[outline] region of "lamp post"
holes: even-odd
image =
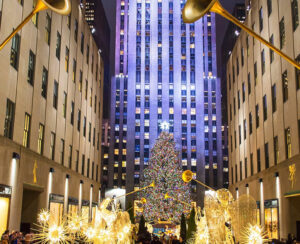
[[[15,229],[17,224],[16,221],[18,219],[18,215],[19,213],[15,210],[19,209],[17,207],[18,203],[18,199],[17,199],[19,195],[18,192],[17,180],[18,176],[19,166],[20,155],[18,153],[14,152],[13,152],[11,161],[10,178],[10,185],[12,190],[11,195],[11,199],[10,208],[15,211],[10,211],[9,220],[9,228],[11,229]]]
[[[65,186],[64,201],[64,214],[66,215],[68,212],[68,205],[69,189],[69,179],[70,177],[67,173],[65,181]]]

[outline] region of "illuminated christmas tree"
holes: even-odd
[[[191,202],[190,198],[189,185],[183,182],[181,177],[182,171],[178,156],[178,152],[176,152],[173,136],[166,132],[162,132],[160,135],[151,151],[151,157],[149,161],[149,167],[144,170],[141,187],[149,185],[154,181],[155,183],[155,188],[149,188],[139,193],[139,198],[145,197],[147,201],[144,206],[144,215],[147,222],[156,222],[160,220],[167,221],[171,221],[177,223],[181,222],[180,221],[181,214],[189,212],[191,208],[189,205]]]

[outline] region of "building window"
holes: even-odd
[[[54,83],[53,94],[53,106],[56,110],[57,109],[58,97],[58,86],[59,86],[57,81],[55,79]]]
[[[27,113],[25,113],[24,131],[23,134],[23,144],[21,144],[25,147],[29,147],[30,137],[30,128],[31,116]]]
[[[239,125],[239,146],[241,143],[241,125]]]
[[[259,106],[257,103],[256,108],[256,128],[260,127],[259,126]]]
[[[57,37],[56,46],[56,56],[58,59],[59,60],[60,60],[61,46],[61,35],[58,31],[57,33]]]
[[[36,13],[32,18],[33,25],[34,24],[37,28],[38,24],[38,17],[39,13]],[[33,3],[33,10],[36,6],[37,2],[37,0],[34,0]]]
[[[241,61],[243,67],[244,65],[244,49],[242,46],[241,51]]]
[[[242,98],[244,103],[245,101],[245,97],[246,89],[245,91],[246,87],[245,89],[245,84],[243,81],[242,88]]]
[[[77,149],[76,154],[76,161],[75,161],[76,163],[75,168],[77,169],[75,169],[78,174],[79,170],[79,152]]]
[[[82,164],[81,173],[84,177],[85,167],[85,155],[82,155]]]
[[[238,109],[240,109],[240,92],[239,90],[237,95],[238,99]]]
[[[250,167],[251,175],[252,177],[254,173],[253,160],[253,153],[251,153],[250,156]]]
[[[68,72],[69,72],[69,49],[70,48],[66,47],[65,52],[65,71]]]
[[[86,118],[84,115],[83,124],[83,135],[85,138],[86,134]]]
[[[96,134],[95,128],[93,128],[93,146],[95,146]]]
[[[89,123],[89,128],[88,137],[88,141],[91,142],[91,123]]]
[[[255,85],[257,85],[257,81],[258,77],[257,76],[257,62],[255,62],[254,65],[254,77]]]
[[[245,172],[245,178],[247,178],[248,174],[248,169],[247,162],[247,158],[245,158],[244,164],[245,168],[244,166]]]
[[[30,50],[29,55],[28,69],[27,80],[29,84],[33,85],[34,81],[34,77],[35,65],[35,54],[31,51],[33,50]]]
[[[44,126],[43,124],[39,124],[38,139],[38,153],[41,155],[43,155],[44,143]]]
[[[245,118],[244,120],[244,141],[246,139],[247,133],[247,122]]]
[[[88,157],[87,164],[87,178],[89,178],[90,174],[90,160]]]
[[[71,26],[71,15],[70,13],[67,17],[66,15],[67,19],[67,26],[69,30]]]
[[[274,60],[274,52],[271,48],[270,50],[270,62],[271,64]],[[274,38],[273,34],[272,34],[269,41],[270,41],[271,44],[274,45]]]
[[[77,123],[77,129],[80,133],[81,121],[81,112],[82,111],[78,110]]]
[[[48,78],[48,70],[44,67],[43,66],[42,81],[42,90],[41,95],[45,98],[47,98],[47,94]]]
[[[268,12],[268,16],[270,16],[272,12],[272,0],[267,0],[267,6]]]
[[[55,156],[55,143],[56,137],[55,133],[51,132],[50,145],[50,156],[51,160],[54,160]]]
[[[77,63],[75,59],[73,59],[73,70],[72,77],[74,83],[76,80],[76,75]]]
[[[71,109],[70,122],[72,126],[74,123],[74,103],[72,100],[71,105]]]
[[[266,95],[264,95],[263,100],[263,111],[264,121],[267,120],[267,99]]]
[[[252,132],[252,127],[253,129],[252,124],[253,126],[252,117],[252,113],[249,113],[249,133],[251,136]]]
[[[291,4],[292,14],[293,28],[294,32],[297,28],[299,24],[298,8],[298,1],[296,0],[292,0]]]
[[[292,154],[291,136],[291,133],[290,128],[287,128],[285,131],[285,136],[286,152],[286,156],[287,160],[289,158],[291,158]]]
[[[63,166],[64,164],[64,156],[65,146],[65,142],[62,138],[61,140],[61,142],[60,155],[61,153],[60,158],[60,162]]]
[[[75,19],[74,28],[74,38],[75,42],[77,42],[78,36],[78,23],[77,19]]]
[[[261,170],[261,160],[260,153],[260,149],[257,149],[257,172],[260,172]]]
[[[265,72],[265,55],[264,48],[261,53],[261,66],[262,76]]]
[[[240,180],[241,182],[243,178],[242,175],[243,168],[242,165],[242,161],[240,161]]]
[[[235,149],[237,146],[237,142],[236,138],[237,136],[236,135],[236,131],[234,131],[234,139]]]
[[[83,78],[83,74],[81,70],[80,71],[79,84],[78,88],[81,93],[82,91],[82,86]]]
[[[64,92],[63,103],[63,117],[66,118],[67,106],[67,94],[68,93]]]
[[[13,137],[13,130],[14,120],[15,108],[15,104],[11,101],[8,99],[7,98],[6,114],[5,118],[4,131],[4,136],[10,139],[14,138]]]
[[[17,71],[18,69],[19,54],[20,50],[20,36],[21,35],[17,34],[12,38],[12,44],[11,48],[10,61],[11,66],[13,66]]]
[[[45,40],[48,45],[50,44],[51,30],[51,18],[47,12],[46,16],[46,20],[45,33]]]
[[[248,82],[248,95],[251,94],[251,76],[249,72],[248,74],[248,78],[247,76]]]
[[[263,27],[263,11],[262,6],[259,11],[259,21],[260,33],[262,31]]]
[[[279,161],[279,147],[278,140],[278,136],[277,136],[273,138],[274,142],[274,161],[275,165],[277,165]]]
[[[265,152],[265,169],[268,169],[269,167],[269,150],[268,143],[265,143],[265,148],[264,146]]]
[[[86,80],[85,84],[86,82],[85,91],[85,100],[87,100],[88,92],[88,80]]]
[[[280,22],[279,24],[280,40],[280,48],[282,49],[284,47],[285,43],[285,28],[284,17],[283,17]]]
[[[272,112],[274,113],[277,109],[276,94],[276,85],[275,83],[272,87]]]
[[[283,98],[283,102],[286,102],[288,99],[288,84],[287,71],[285,71],[282,75],[282,84]]]
[[[80,47],[82,48],[80,48],[82,55],[84,51],[84,35],[85,34],[81,33],[81,46]]]

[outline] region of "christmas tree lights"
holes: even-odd
[[[175,143],[172,135],[166,132],[162,132],[160,135],[151,151],[151,157],[149,161],[149,167],[144,170],[144,175],[142,179],[141,187],[145,187],[155,181],[155,187],[146,189],[142,192],[139,193],[139,198],[145,198],[147,201],[144,206],[144,215],[147,222],[168,221],[179,223],[180,219],[182,213],[189,213],[191,208],[188,204],[191,203],[189,187],[189,184],[182,181],[181,177],[182,173],[181,165],[179,161],[178,154],[175,149]],[[165,199],[167,193],[170,198]],[[189,203],[184,205],[182,202]]]

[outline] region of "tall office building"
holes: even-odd
[[[223,161],[223,167],[225,168],[224,173],[224,188],[228,188],[229,183],[228,158],[229,160],[228,147],[228,122],[227,117],[228,119],[227,102],[227,83],[226,75],[227,69],[226,65],[220,65],[218,71],[220,73],[221,81],[221,89],[222,97],[221,101],[222,115],[222,127]],[[227,27],[223,41],[221,45],[221,50],[219,59],[221,64],[226,64],[230,56],[236,41],[239,36],[241,29],[237,26],[230,22],[229,22]],[[246,13],[245,4],[237,3],[234,7],[232,14],[235,18],[237,18],[240,22],[244,23],[246,17]]]
[[[229,137],[230,190],[236,198],[243,194],[250,194],[257,201],[258,213],[258,222],[265,227],[269,239],[287,238],[288,233],[294,233],[300,241],[300,183],[299,179],[300,151],[300,72],[274,52],[242,30],[237,40],[227,64],[227,74]],[[293,59],[300,61],[300,47],[297,43],[300,36],[299,17],[298,7],[300,2],[296,0],[286,1],[267,1],[254,0],[246,2],[248,12],[245,23],[257,33],[287,54]]]
[[[80,0],[80,5],[84,13],[85,18],[91,30],[92,35],[98,46],[101,57],[104,62],[104,89],[103,96],[104,94],[103,101],[104,101],[103,108],[103,118],[109,118],[110,100],[110,29],[109,25],[103,5],[101,0]]]
[[[91,209],[97,204],[100,185],[102,110],[103,98],[103,71],[104,63],[98,51],[98,47],[93,39],[88,25],[82,17],[82,11],[77,0],[71,0],[72,10],[69,16],[62,16],[49,10],[40,12],[31,19],[27,24],[0,52],[0,71],[1,81],[0,104],[0,216],[0,233],[7,229],[28,232],[37,221],[37,215],[40,209],[50,208],[56,221],[60,222],[63,214],[74,212],[92,213]],[[1,41],[13,30],[32,9],[36,1],[13,0],[0,2]]]
[[[115,75],[112,80],[110,163],[108,172],[109,176],[108,188],[125,188],[127,192],[138,188],[144,169],[149,165],[150,151],[162,129],[160,124],[167,122],[165,129],[173,134],[182,164],[183,169],[191,169],[198,179],[215,188],[223,186],[222,145],[220,84],[217,78],[215,34],[215,14],[209,14],[194,24],[184,24],[181,13],[186,1],[138,0],[118,0],[116,11]],[[195,199],[200,203],[204,193],[203,188],[192,183],[191,190]]]

